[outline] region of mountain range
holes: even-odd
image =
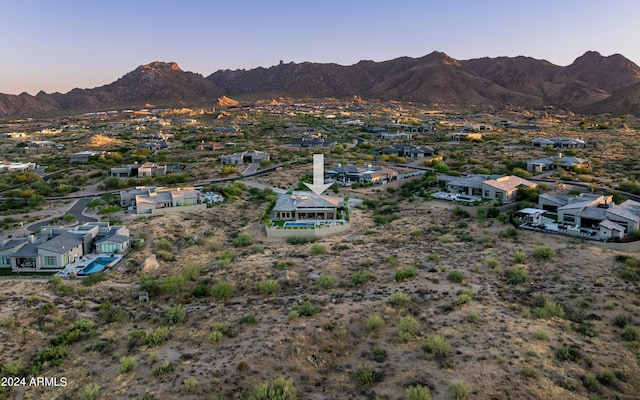
[[[150,104],[155,107],[206,106],[217,104],[217,99],[226,96],[245,102],[278,98],[344,98],[358,96],[366,100],[403,101],[427,104],[514,106],[532,107],[553,106],[581,113],[640,114],[640,67],[618,53],[607,57],[591,51],[579,57],[570,66],[558,66],[547,61],[521,56],[456,60],[441,52],[434,52],[420,58],[402,57],[382,62],[362,61],[350,66],[328,63],[283,63],[267,68],[260,67],[248,70],[220,70],[208,76],[181,70],[177,63],[155,62],[141,66],[112,83],[91,89],[74,89],[65,94],[41,92],[34,96],[25,93],[18,95],[0,94],[0,115],[10,116],[47,112],[78,111],[91,111],[145,106]]]

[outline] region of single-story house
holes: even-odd
[[[589,167],[589,160],[581,158],[559,154],[558,156],[554,156],[533,160],[527,162],[527,170],[533,172],[542,172],[561,168],[567,170],[569,170],[575,167]]]
[[[382,154],[393,154],[401,157],[410,158],[420,159],[426,157],[431,157],[436,152],[433,148],[426,146],[416,146],[409,144],[394,144],[390,147],[383,148],[380,152]]]
[[[539,137],[532,140],[531,142],[532,146],[537,147],[545,147],[550,146],[554,148],[581,148],[586,147],[586,143],[584,140],[580,139],[565,137],[557,137],[543,138]]]
[[[308,192],[295,192],[292,194],[284,194],[279,197],[271,213],[272,220],[336,220],[341,219],[342,211],[344,211],[344,203],[341,198],[323,195],[318,195]]]
[[[12,162],[10,163],[0,162],[0,172],[13,171],[18,171],[35,170],[37,166],[36,163],[30,162]]]
[[[336,146],[337,142],[336,140],[321,138],[307,138],[303,137],[296,140],[291,144],[296,147],[309,148],[328,148]]]
[[[445,187],[447,191],[451,193],[482,197],[482,184],[487,179],[487,175],[473,175],[465,177],[445,176],[438,176],[437,180],[440,185]]]
[[[228,155],[221,156],[220,160],[222,164],[239,165],[246,163],[260,162],[264,160],[269,160],[270,156],[268,153],[260,151],[245,151],[247,152],[236,153]]]
[[[507,202],[515,201],[518,190],[523,187],[530,188],[535,188],[538,184],[516,176],[505,176],[494,179],[486,180],[482,183],[482,198]]]
[[[482,138],[482,133],[476,132],[460,132],[456,133],[453,133],[449,135],[451,141],[457,142],[455,141],[474,140],[481,140]]]
[[[401,132],[403,133],[397,132],[380,132],[375,136],[379,140],[410,140],[414,137],[411,133]]]
[[[85,151],[81,152],[75,153],[69,156],[70,162],[74,163],[75,162],[80,162],[85,163],[92,159],[99,157],[99,156],[107,154],[107,152],[105,151]]]
[[[156,209],[197,205],[199,201],[199,192],[192,187],[172,188],[138,187],[132,190],[120,192],[121,200],[121,206],[136,211],[136,214],[151,214]]]
[[[367,183],[382,184],[397,179],[398,175],[397,171],[383,166],[375,166],[371,165],[361,166],[346,166],[338,165],[325,172],[325,178],[330,181],[333,181],[348,185],[355,182],[362,183]]]
[[[115,177],[125,178],[130,177],[163,176],[167,174],[167,165],[158,165],[154,163],[146,162],[148,163],[139,164],[123,165],[119,167],[114,167],[110,169],[110,176]]]

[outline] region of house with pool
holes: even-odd
[[[125,226],[112,226],[107,222],[91,222],[71,227],[61,226],[46,226],[36,235],[20,238],[11,238],[0,242],[0,268],[10,269],[15,272],[32,272],[36,271],[45,272],[55,272],[64,269],[73,264],[87,266],[99,258],[101,263],[105,266],[120,259],[122,254],[130,247],[129,229]]]
[[[268,237],[320,237],[348,231],[350,228],[348,207],[342,198],[324,195],[319,195],[309,192],[295,192],[279,196],[269,213],[269,217],[266,222],[266,232]]]

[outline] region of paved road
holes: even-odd
[[[97,218],[91,217],[83,215],[82,213],[86,207],[87,203],[93,199],[89,197],[78,199],[73,205],[72,205],[66,213],[74,215],[76,220],[80,223],[89,222],[95,222],[100,220]],[[26,229],[31,232],[35,232],[45,226],[49,225],[50,218],[45,220],[39,221],[28,226],[27,225]]]

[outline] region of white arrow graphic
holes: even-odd
[[[320,195],[333,184],[324,184],[324,154],[313,154],[313,184],[304,183],[309,189],[317,195]]]

